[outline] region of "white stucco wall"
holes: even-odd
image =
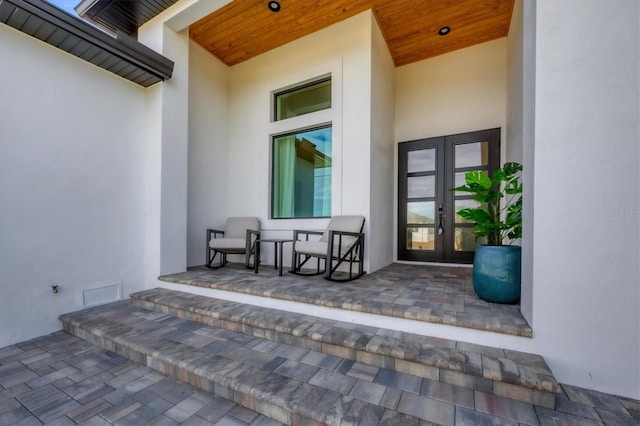
[[[121,283],[123,296],[143,288],[144,195],[145,92],[143,88],[4,25],[0,26],[0,206],[0,347],[60,329],[57,315],[83,308],[83,290]],[[56,283],[60,292],[54,295],[50,287]]]
[[[530,18],[525,23],[524,18],[524,0],[515,0],[507,41],[507,115],[506,136],[509,143],[505,146],[506,157],[505,161],[515,161],[523,164],[522,180],[523,184],[523,202],[527,212],[523,224],[522,254],[521,313],[528,322],[532,324],[533,284],[532,260],[533,252],[533,189],[534,185],[533,174],[534,169],[533,164],[534,128],[535,120],[534,111],[535,89],[535,20]],[[535,2],[527,2],[526,7],[535,9]],[[528,13],[528,17],[535,17],[535,13]]]
[[[190,45],[189,70],[189,122],[187,223],[188,227],[188,265],[193,266],[205,264],[205,254],[206,228],[223,226],[227,216],[228,164],[227,158],[228,146],[228,107],[229,101],[228,90],[229,68],[208,52],[192,41]]]
[[[146,27],[139,34],[140,41],[149,46],[155,46],[159,52],[174,62],[173,74],[171,79],[147,89],[145,124],[146,131],[145,152],[148,160],[145,164],[145,241],[144,245],[145,263],[145,286],[154,286],[156,279],[159,275],[185,271],[187,264],[187,175],[188,157],[189,41],[186,31],[176,32],[166,26],[157,24]],[[159,37],[162,41],[157,43]]]
[[[190,116],[190,104],[191,50],[188,32],[188,25],[228,2],[227,0],[204,1],[192,0],[181,0],[139,28],[138,40],[175,62],[172,79],[148,89],[146,111],[146,155],[150,159],[145,165],[145,242],[144,246],[145,260],[145,284],[147,288],[156,287],[158,275],[184,271],[188,264],[189,253],[196,253],[189,250],[188,199],[189,177],[189,137],[193,127],[196,140],[200,141],[203,131],[199,120]],[[204,239],[200,253],[204,253]],[[201,68],[196,66],[194,73]],[[207,83],[203,82],[203,90]],[[197,99],[195,105],[200,106]]]
[[[161,85],[161,137],[160,141],[161,151],[160,162],[161,166],[160,233],[160,274],[178,273],[187,269],[187,195],[188,169],[189,79],[189,43],[188,30],[177,32],[167,28],[163,32],[163,45],[162,54],[174,61],[173,77]],[[156,277],[147,277],[147,281]]]
[[[394,154],[395,150],[394,131],[395,107],[394,99],[395,93],[395,67],[383,36],[377,24],[376,18],[372,16],[372,62],[371,97],[371,151],[370,184],[370,222],[368,239],[373,243],[369,245],[369,255],[370,269],[375,270],[390,264],[394,258],[394,218],[395,208],[393,203],[395,167]]]
[[[602,0],[591,0],[583,2],[538,1],[534,10],[536,23],[534,184],[533,239],[533,330],[549,353],[546,358],[561,381],[640,399],[640,224],[639,170],[640,62],[639,2],[632,0],[623,0],[613,3]]]
[[[524,76],[523,33],[524,29],[523,16],[523,0],[515,0],[507,40],[507,102],[506,115],[507,123],[506,134],[509,141],[505,149],[506,155],[505,161],[513,161],[522,163],[523,138],[524,116],[524,99],[523,95],[524,87]]]
[[[503,38],[400,67],[396,68],[395,125],[395,137],[397,142],[461,133],[498,127],[502,128],[502,146],[505,146],[507,54],[507,40]]]

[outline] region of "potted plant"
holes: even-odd
[[[474,289],[480,298],[490,302],[503,303],[515,303],[520,299],[521,279],[521,247],[510,244],[522,237],[522,186],[519,173],[523,170],[520,164],[513,162],[507,162],[490,177],[482,171],[470,171],[465,174],[465,185],[454,188],[453,191],[467,192],[472,194],[472,199],[480,203],[480,207],[460,209],[457,214],[474,223],[473,231],[476,237],[476,242],[480,238],[486,238],[487,244],[479,244],[476,248],[473,266],[473,279]]]

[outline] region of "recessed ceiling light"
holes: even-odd
[[[440,36],[444,36],[449,34],[451,30],[451,28],[447,26],[444,26],[439,29],[438,33]]]
[[[276,12],[280,11],[281,7],[280,3],[277,1],[269,1],[268,4],[268,9],[272,11],[272,12]]]

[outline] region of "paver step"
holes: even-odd
[[[145,308],[237,332],[356,361],[360,363],[491,394],[548,408],[555,408],[556,394],[560,392],[560,386],[542,357],[538,355],[383,329],[324,319],[311,316],[239,303],[161,288],[130,294],[134,304]]]
[[[318,275],[301,277],[294,274],[278,275],[277,270],[267,267],[261,268],[259,274],[241,264],[230,264],[214,271],[205,267],[193,267],[184,272],[158,276],[159,281],[183,287],[184,291],[204,294],[195,289],[207,289],[235,293],[337,309],[347,312],[358,312],[421,322],[441,324],[529,338],[533,333],[531,328],[520,312],[518,305],[495,304],[480,300],[475,295],[472,282],[472,268],[393,264],[365,275],[352,283],[340,283],[330,282]]]
[[[450,394],[459,404],[434,399],[419,394],[425,386],[423,379],[321,353],[263,339],[148,310],[123,301],[59,316],[65,330],[98,346],[121,355],[185,382],[228,399],[282,423],[293,425],[321,424],[336,425],[414,425],[431,424],[454,425],[456,415],[464,417],[474,416],[472,390],[457,392],[451,388]]]

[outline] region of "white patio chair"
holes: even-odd
[[[260,224],[258,217],[228,217],[224,230],[207,229],[207,261],[206,266],[215,269],[222,267],[227,263],[227,254],[245,254],[245,266],[249,268],[255,267],[250,264],[250,259],[252,254],[256,262],[256,240],[259,239],[260,231],[259,232]],[[214,260],[219,254],[219,262],[218,266],[211,266]]]
[[[365,218],[361,216],[333,216],[325,231],[314,231],[294,230],[292,254],[292,268],[290,272],[299,275],[314,275],[325,274],[325,278],[332,281],[350,281],[358,278],[365,274],[363,269],[364,251],[364,235],[363,230]],[[302,267],[312,258],[317,258],[317,266],[315,272],[303,272]],[[349,264],[348,272],[336,274],[339,267],[345,263]],[[309,235],[321,235],[320,240],[310,240]],[[354,273],[354,264],[357,264],[357,269]],[[340,278],[341,274],[346,275],[346,278]],[[321,269],[321,261],[325,266]],[[300,239],[301,235],[305,239]]]

